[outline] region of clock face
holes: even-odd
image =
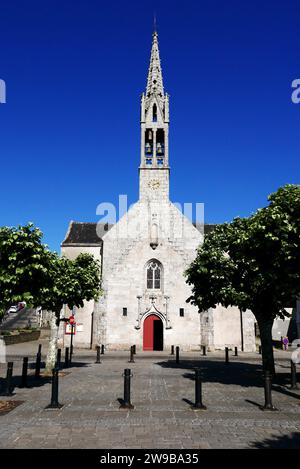
[[[153,179],[148,182],[148,187],[153,190],[155,190],[159,188],[160,186],[160,182],[157,180]]]

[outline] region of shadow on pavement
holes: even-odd
[[[202,378],[203,382],[208,382],[232,385],[238,385],[246,387],[253,386],[263,386],[262,375],[262,366],[259,364],[249,364],[236,361],[231,361],[228,365],[221,361],[207,360],[196,360],[198,361],[190,360],[181,360],[179,364],[176,364],[175,361],[166,361],[155,363],[164,368],[169,368],[187,370],[188,372],[184,373],[182,377],[192,380],[196,379],[193,372],[195,368],[200,368],[202,373]]]
[[[240,361],[231,360],[228,364],[222,361],[201,359],[199,360],[181,360],[179,364],[176,364],[175,360],[169,360],[155,363],[164,368],[187,370],[182,376],[187,379],[194,380],[195,376],[194,372],[195,368],[200,368],[203,382],[218,383],[228,385],[238,385],[244,387],[264,387],[262,364],[245,363]],[[291,380],[289,372],[282,372],[276,374],[273,380],[273,390],[296,398],[300,400],[300,393],[292,392],[289,389]]]
[[[264,441],[255,442],[251,443],[251,448],[262,449],[300,449],[300,432],[295,432],[290,435],[278,436],[271,437],[263,440]]]

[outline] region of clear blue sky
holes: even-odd
[[[300,4],[298,0],[207,0],[119,1],[85,0],[0,0],[0,77],[7,83],[7,104],[0,104],[0,225],[16,225],[32,221],[41,228],[50,247],[58,251],[70,219],[81,221],[97,221],[96,206],[103,201],[116,203],[120,194],[128,194],[130,204],[138,199],[138,172],[140,144],[139,112],[140,94],[144,91],[149,61],[154,10],[156,11],[165,89],[170,95],[171,117],[170,138],[171,200],[178,202],[205,202],[205,222],[227,222],[235,216],[247,216],[257,208],[266,204],[266,196],[285,183],[300,183],[300,106],[291,102],[291,81],[300,77],[299,33],[300,29]]]

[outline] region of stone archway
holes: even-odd
[[[149,314],[145,319],[143,325],[143,351],[156,351],[163,350],[163,323],[161,319],[158,315],[154,314]]]

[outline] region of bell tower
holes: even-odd
[[[141,162],[139,170],[140,190],[140,200],[169,200],[169,147],[168,143],[169,131],[169,95],[164,93],[163,80],[159,54],[158,39],[158,34],[154,30],[153,37],[150,64],[148,74],[146,93],[143,93],[141,99]]]

